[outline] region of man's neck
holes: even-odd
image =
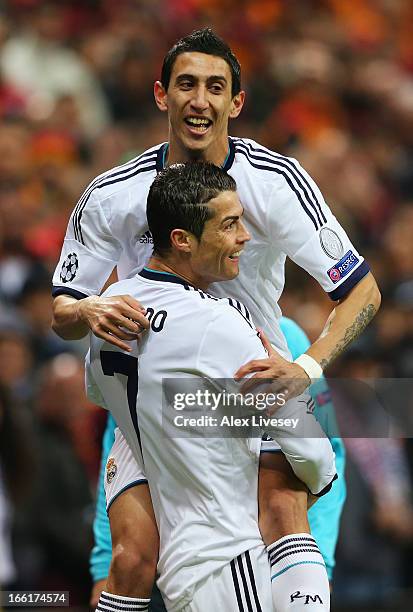
[[[164,165],[171,165],[175,163],[183,163],[189,161],[203,161],[212,163],[220,167],[223,167],[228,156],[228,136],[226,135],[224,139],[205,150],[191,150],[184,147],[173,138],[171,134],[170,135],[169,144]]]
[[[149,270],[155,270],[160,272],[164,272],[175,275],[185,280],[194,287],[205,291],[208,288],[209,282],[195,274],[191,268],[186,264],[182,262],[178,262],[175,260],[169,260],[166,258],[162,258],[154,254],[150,259],[146,266]]]

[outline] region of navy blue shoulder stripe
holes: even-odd
[[[219,301],[219,298],[217,298],[191,285],[187,284],[184,285],[184,286],[186,290],[195,292],[202,298],[200,299],[205,299],[207,298],[215,301]]]
[[[258,160],[263,158],[253,156],[256,153],[260,153],[265,156],[265,160],[271,163],[277,162],[281,166],[285,168],[290,169],[292,174],[303,190],[306,195],[308,201],[314,208],[317,214],[318,221],[326,223],[327,220],[322,209],[322,207],[310,183],[304,173],[295,165],[293,161],[286,157],[260,147],[253,147],[250,143],[246,142],[239,138],[236,143],[243,146],[250,152],[251,157]]]
[[[253,162],[249,156],[247,152],[241,149],[237,148],[237,152],[245,156],[248,160],[251,166],[258,169],[273,172],[280,175],[284,177],[287,183],[291,189],[295,194],[305,212],[311,220],[316,230],[318,230],[320,226],[319,225],[316,218],[307,206],[300,192],[295,186],[290,177],[287,173],[281,170],[271,166],[266,166],[259,164]]]
[[[125,180],[141,172],[153,170],[155,169],[157,150],[142,154],[136,159],[123,166],[119,170],[107,173],[93,181],[83,193],[76,206],[73,213],[72,220],[74,231],[75,239],[85,245],[81,228],[81,221],[83,210],[92,192],[96,188],[100,188],[104,186]],[[145,164],[150,164],[152,165],[143,167]]]
[[[133,176],[137,175],[143,172],[147,172],[149,171],[156,170],[156,167],[153,163],[151,166],[141,167],[137,169],[132,173],[113,180],[104,182],[95,186],[95,188],[101,188],[106,186],[112,184],[120,182],[127,180]],[[76,220],[74,218],[74,227],[76,226],[78,234],[75,238],[84,245],[85,243],[83,237],[81,226],[81,220],[84,209],[91,194],[94,189],[90,189],[82,204],[77,213]]]
[[[251,320],[250,321],[250,316],[248,311],[245,306],[241,305],[241,303],[237,300],[235,300],[231,298],[227,298],[228,300],[229,305],[233,307],[243,318],[252,329],[256,329],[255,328]],[[241,306],[243,306],[242,310]]]
[[[303,208],[311,219],[317,230],[321,228],[327,221],[319,201],[305,175],[294,165],[292,161],[284,157],[274,155],[264,150],[251,147],[254,152],[248,149],[249,144],[238,140],[236,143],[237,152],[246,156],[251,165],[256,168],[275,172],[283,176],[291,188],[297,196]],[[270,164],[270,166],[262,166],[256,162],[264,162]],[[263,154],[258,156],[257,152]],[[294,188],[291,182],[294,181]]]
[[[92,192],[95,188],[99,188],[116,182],[125,180],[139,173],[136,169],[142,168],[144,164],[151,163],[151,167],[144,167],[141,171],[153,170],[156,157],[155,156],[144,159],[138,159],[134,164],[116,172],[106,174],[92,182],[80,198],[73,215],[73,224],[75,236],[76,239],[83,244],[85,244],[83,238],[81,227],[81,219],[84,208]],[[106,180],[113,177],[117,177],[113,181],[109,182]]]
[[[261,153],[272,160],[274,160],[281,164],[288,166],[296,177],[304,183],[305,187],[308,191],[308,195],[311,194],[311,198],[321,216],[324,223],[328,221],[327,220],[322,209],[322,207],[310,183],[305,175],[294,163],[291,159],[263,148],[264,147],[253,147],[249,142],[245,142],[240,139],[237,141],[244,146],[248,147],[251,152]]]
[[[113,177],[122,175],[127,172],[134,169],[138,165],[142,163],[144,159],[156,155],[157,151],[153,151],[147,152],[132,160],[126,163],[119,167],[117,171],[113,170],[99,176],[90,183],[83,193],[78,202],[75,208],[73,218],[77,213],[77,212],[80,207],[85,196],[87,196],[88,192],[109,176]]]

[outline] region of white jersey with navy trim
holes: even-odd
[[[224,167],[236,180],[238,193],[244,209],[244,221],[252,236],[241,257],[239,277],[232,281],[212,285],[209,292],[220,297],[229,295],[245,304],[251,313],[256,324],[264,329],[272,343],[285,355],[289,355],[285,341],[278,325],[280,310],[277,305],[284,286],[284,266],[287,255],[314,277],[333,300],[341,299],[369,270],[368,265],[357,251],[325,202],[316,184],[296,160],[277,154],[248,139],[229,138],[229,154]],[[53,294],[65,293],[80,297],[99,293],[115,265],[118,265],[118,278],[130,277],[142,268],[150,256],[152,248],[146,217],[146,202],[149,188],[156,174],[163,166],[167,142],[150,149],[137,158],[102,175],[90,184],[79,201],[70,220],[61,256],[53,278]]]
[[[105,295],[129,294],[142,300],[152,312],[150,329],[136,342],[131,343],[134,352],[128,354],[92,335],[90,351],[87,360],[87,385],[90,398],[111,410],[129,445],[137,462],[142,465],[149,482],[152,500],[160,534],[159,587],[168,600],[168,610],[181,610],[191,599],[196,585],[243,552],[262,544],[258,523],[257,491],[260,438],[246,439],[208,437],[195,427],[200,436],[178,438],[163,434],[164,428],[179,412],[162,412],[166,397],[161,383],[164,378],[201,380],[232,379],[235,370],[250,359],[262,358],[266,355],[245,307],[241,311],[226,299],[211,298],[204,292],[196,290],[177,277],[144,269],[137,277],[116,283],[106,291]]]

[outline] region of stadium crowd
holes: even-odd
[[[40,0],[12,0],[0,3],[0,570],[0,584],[21,589],[70,589],[72,604],[86,607],[89,595],[88,558],[91,545],[91,524],[105,414],[84,398],[82,366],[85,342],[65,343],[51,331],[51,282],[70,212],[86,184],[99,173],[168,138],[166,120],[154,106],[151,83],[158,78],[163,54],[179,36],[209,24],[229,42],[242,64],[247,104],[230,133],[249,137],[283,154],[296,157],[315,179],[333,211],[370,264],[383,294],[383,306],[370,328],[328,374],[347,379],[413,379],[413,2],[409,0],[306,0],[116,0],[78,0],[51,2]],[[348,494],[338,551],[334,590],[337,608],[387,605],[394,609],[413,592],[411,565],[413,558],[413,467],[412,420],[404,422],[405,440],[362,436],[365,424],[343,408],[346,420],[352,419],[351,437],[346,440],[348,463]],[[281,303],[284,313],[296,320],[314,341],[332,306],[317,284],[292,265],[287,267],[287,284]],[[407,415],[413,404],[412,393],[403,407]]]

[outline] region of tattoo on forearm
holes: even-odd
[[[369,304],[362,309],[351,326],[346,329],[344,336],[333,349],[327,359],[323,359],[320,363],[321,367],[324,369],[345,350],[348,345],[359,336],[373,318],[377,311],[376,307],[372,304]]]

